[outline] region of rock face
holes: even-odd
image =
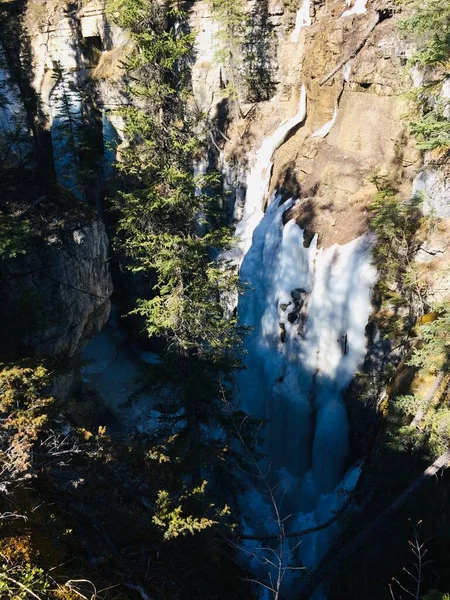
[[[412,69],[409,80],[405,75],[405,59],[412,50],[398,34],[398,22],[402,17],[382,2],[353,5],[342,0],[284,2],[276,0],[260,0],[266,7],[274,61],[276,88],[273,97],[256,105],[242,104],[243,119],[230,107],[220,135],[215,140],[220,150],[218,165],[224,174],[226,187],[236,196],[234,216],[239,219],[250,171],[262,142],[295,113],[302,84],[307,90],[307,118],[274,153],[269,195],[276,190],[285,198],[293,197],[300,199],[286,215],[286,222],[293,216],[311,238],[317,232],[319,246],[326,248],[336,243],[345,245],[368,229],[369,206],[378,190],[372,180],[375,175],[386,179],[405,201],[418,190],[424,194],[424,212],[445,220],[450,219],[450,200],[449,179],[441,161],[420,154],[408,129],[405,89],[422,83],[423,75]],[[192,5],[191,28],[197,34],[195,62],[193,66],[193,90],[198,105],[211,119],[220,121],[223,98],[220,91],[221,79],[227,68],[225,63],[221,64],[215,52],[221,42],[219,28],[206,0],[201,0]],[[443,233],[435,230],[418,255],[418,261],[427,266],[430,283],[430,301],[443,298],[450,293],[444,274],[450,259],[447,255],[448,242]],[[448,100],[450,85],[445,81],[442,91],[443,100]],[[254,2],[247,2],[248,11],[253,11]],[[434,273],[439,284],[432,283]],[[367,33],[372,23],[376,25]]]
[[[411,192],[412,182],[421,164],[421,157],[408,133],[407,123],[401,116],[407,111],[402,88],[403,58],[405,53],[396,31],[397,16],[381,19],[367,38],[368,25],[377,17],[376,6],[368,4],[367,13],[343,15],[347,4],[340,0],[325,3],[310,2],[308,19],[303,13],[308,9],[308,2],[290,3],[291,11],[276,2],[268,3],[269,15],[274,33],[273,43],[276,53],[276,94],[268,101],[260,102],[241,120],[234,118],[226,133],[228,140],[223,146],[223,158],[228,169],[232,166],[237,183],[244,185],[241,174],[254,160],[254,154],[265,137],[275,130],[280,123],[294,115],[302,84],[306,86],[307,104],[307,119],[274,154],[270,192],[281,189],[285,197],[294,196],[302,201],[292,210],[302,228],[319,234],[319,245],[327,247],[335,243],[345,244],[367,230],[367,207],[377,192],[371,178],[375,173],[387,177],[407,197]],[[197,78],[194,88],[202,108],[206,109],[206,89],[216,91],[218,84],[217,70],[210,69],[204,79]],[[201,40],[215,38],[213,21],[199,2],[195,22],[201,33]],[[302,14],[302,28],[293,35],[297,7]],[[193,71],[197,75],[205,67],[201,51]],[[321,81],[341,62],[343,66],[325,82]],[[213,94],[210,107],[214,106],[217,97]],[[353,58],[346,60],[361,45]],[[251,106],[244,106],[245,115]]]
[[[35,237],[31,246],[23,256],[2,262],[0,266],[0,275],[2,290],[0,301],[3,335],[2,351],[14,347],[19,354],[44,357],[71,358],[80,351],[90,334],[101,329],[109,316],[112,285],[108,264],[108,240],[104,226],[94,215],[86,216],[81,213],[69,219],[58,219],[39,236]]]
[[[123,85],[123,67],[121,62],[129,46],[128,36],[108,18],[106,12],[106,0],[95,0],[85,3],[80,1],[69,4],[60,0],[35,0],[28,4],[24,25],[27,35],[32,41],[30,49],[33,63],[33,85],[40,100],[41,126],[50,130],[53,144],[53,156],[58,182],[74,192],[81,199],[86,199],[86,195],[77,182],[76,173],[67,174],[67,164],[75,162],[68,153],[64,123],[62,115],[68,110],[62,99],[67,97],[73,122],[85,126],[87,117],[98,138],[103,141],[105,177],[109,176],[108,167],[114,160],[114,153],[111,149],[120,138],[123,125],[122,119],[113,111],[128,102]]]
[[[424,210],[425,214],[432,214],[438,217],[445,218],[450,218],[450,183],[448,177],[447,169],[440,168],[431,164],[425,166],[423,170],[418,175],[414,180],[413,193],[422,193]]]
[[[210,116],[215,116],[217,105],[221,99],[219,94],[220,86],[220,67],[215,60],[215,56],[217,48],[217,36],[219,27],[212,17],[208,0],[199,0],[194,4],[191,15],[190,24],[191,28],[196,32],[195,49],[195,63],[192,69],[192,79],[193,91],[197,102],[200,108],[208,112]]]
[[[113,52],[118,61],[118,54],[124,51],[128,43],[128,39],[124,32],[106,17],[106,0],[93,0],[87,3],[74,2],[70,10],[62,0],[35,0],[28,9],[25,24],[28,33],[33,40],[31,48],[34,60],[34,86],[41,98],[45,109],[51,115],[51,98],[55,88],[55,67],[58,63],[70,76],[75,86],[80,86],[107,57],[111,60]]]
[[[195,58],[192,68],[193,89],[197,104],[216,126],[214,153],[228,185],[242,201],[245,190],[247,174],[263,139],[296,113],[301,86],[306,87],[307,115],[305,120],[274,153],[270,192],[280,189],[284,197],[294,196],[300,200],[286,217],[293,216],[310,237],[318,232],[321,247],[348,243],[367,229],[367,209],[376,191],[372,178],[375,173],[387,177],[406,199],[411,193],[413,183],[422,162],[402,116],[405,112],[402,76],[405,51],[396,33],[397,14],[381,20],[366,40],[367,26],[383,6],[367,3],[367,13],[343,15],[348,5],[343,0],[286,2],[282,0],[261,0],[260,4],[265,6],[274,72],[275,92],[270,99],[253,105],[242,102],[243,119],[229,107],[226,118],[222,120],[223,97],[221,89],[227,66],[218,63],[219,29],[207,0],[199,0],[191,5],[190,27],[196,35]],[[112,141],[121,132],[122,122],[112,111],[129,101],[123,91],[122,60],[129,47],[127,36],[107,18],[104,0],[76,1],[68,5],[61,0],[35,0],[28,5],[25,25],[33,43],[34,83],[51,126],[57,62],[61,65],[77,88],[87,86],[93,102],[101,112],[104,141]],[[103,226],[94,217],[82,227],[63,226],[58,234],[39,240],[39,254],[18,259],[4,276],[13,276],[32,297],[39,292],[45,304],[57,305],[53,316],[40,314],[38,327],[21,340],[41,354],[77,353],[91,327],[99,328],[107,313],[111,283],[107,271],[107,241]],[[425,190],[428,197],[426,204],[441,216],[450,217],[446,178],[431,165],[416,181],[416,188]],[[445,252],[431,254],[426,244],[418,259],[428,266],[438,259],[443,264]],[[0,300],[8,315],[18,307],[18,289],[13,286],[8,299]],[[111,162],[115,157],[105,144],[106,161]],[[335,66],[342,64],[333,77],[322,82]],[[432,240],[431,249],[437,248],[443,241]],[[247,5],[252,12],[257,3],[252,0]]]
[[[23,254],[0,262],[0,277],[2,293],[0,297],[0,316],[2,332],[0,339],[1,361],[32,356],[51,359],[53,364],[64,366],[65,375],[57,378],[54,394],[64,399],[77,380],[77,358],[90,335],[103,327],[109,317],[112,282],[108,263],[109,241],[104,225],[95,211],[85,203],[78,201],[74,194],[44,177],[40,171],[40,177],[30,177],[30,187],[18,181],[17,186],[0,199],[0,208],[19,220],[24,213],[30,224],[28,244]],[[58,149],[53,130],[59,118],[57,102],[62,72],[67,89],[72,93],[74,104],[84,102],[78,92],[87,91],[89,110],[97,115],[98,129],[106,133],[107,142],[113,141],[116,130],[107,112],[119,103],[118,83],[123,73],[117,65],[129,41],[121,30],[107,20],[104,0],[70,3],[60,0],[34,0],[28,3],[19,26],[29,46],[29,78],[39,98],[32,118],[40,132],[51,131],[53,161],[58,179]],[[3,93],[8,101],[0,112],[0,128],[7,133],[9,123],[24,122],[24,136],[30,130],[25,98],[6,50],[0,44],[0,77],[4,83]],[[20,160],[27,148],[25,141],[12,148]],[[105,161],[113,162],[114,156],[105,143]],[[69,178],[74,176],[77,163],[68,161]],[[20,165],[36,171],[36,164],[19,160]],[[77,104],[73,114],[81,112]],[[99,183],[104,174],[98,173]]]

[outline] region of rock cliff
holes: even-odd
[[[306,86],[307,102],[307,119],[274,154],[271,187],[300,197],[303,201],[295,211],[299,224],[318,233],[320,244],[326,247],[335,243],[346,243],[367,229],[367,205],[375,193],[375,186],[369,181],[375,173],[386,176],[406,194],[411,193],[413,180],[421,165],[421,159],[409,134],[404,116],[406,104],[402,94],[409,84],[404,74],[404,59],[406,50],[396,31],[397,16],[385,13],[370,3],[365,14],[344,16],[345,4],[339,2],[315,3],[310,8],[310,25],[301,28],[298,42],[293,41],[294,13],[284,9],[281,3],[270,3],[269,13],[276,35],[273,43],[277,46],[276,73],[278,82],[275,95],[267,102],[244,106],[247,119],[235,120],[227,133],[228,140],[224,145],[225,160],[239,173],[239,165],[253,160],[252,155],[261,143],[263,136],[269,133],[281,122],[295,113],[302,83]],[[208,46],[198,52],[199,60],[194,68],[195,82],[194,91],[205,81],[212,92],[219,89],[218,71],[204,62],[210,42],[205,32],[208,28],[214,38],[214,28],[204,3],[198,2],[195,11],[204,12],[199,25],[202,35],[196,43]],[[380,20],[354,57],[353,52],[365,40],[373,18]],[[326,82],[321,81],[341,62],[341,68]],[[204,105],[205,97],[200,93],[199,101]]]
[[[435,153],[420,153],[408,127],[409,92],[425,75],[409,71],[407,60],[413,50],[399,34],[400,13],[388,0],[243,0],[240,7],[252,17],[233,32],[241,41],[224,37],[224,16],[219,16],[220,0],[199,0],[178,3],[187,9],[188,22],[171,13],[175,38],[182,28],[195,34],[194,54],[188,61],[192,77],[191,113],[199,117],[197,130],[202,146],[191,167],[196,175],[215,169],[223,174],[223,202],[240,238],[230,252],[245,288],[235,314],[248,329],[243,372],[237,376],[238,402],[247,413],[268,425],[261,428],[261,446],[289,516],[279,530],[291,539],[308,537],[291,549],[301,568],[316,568],[339,533],[338,514],[352,504],[364,514],[373,498],[382,506],[384,478],[368,475],[386,442],[367,440],[382,421],[396,381],[405,372],[413,378],[410,358],[420,324],[437,318],[432,304],[449,298],[450,289],[450,197],[447,168]],[[130,38],[110,19],[106,0],[22,0],[20,52],[27,52],[29,72],[16,75],[13,55],[1,38],[0,54],[0,124],[0,130],[19,134],[10,147],[11,197],[0,188],[0,214],[30,226],[27,244],[14,256],[0,257],[1,362],[32,357],[48,359],[57,376],[53,394],[66,400],[78,382],[80,354],[89,337],[103,328],[108,319],[113,285],[109,267],[109,243],[102,210],[118,148],[126,145],[120,108],[132,103],[123,62],[131,46]],[[379,191],[377,182],[385,181],[405,205],[417,191],[423,194],[424,212],[431,217],[425,226],[414,208],[422,239],[409,256],[408,237],[397,253],[414,265],[423,309],[421,318],[393,298],[403,290],[395,279],[384,312],[408,323],[407,340],[383,339],[372,312],[382,293],[373,294],[376,272],[373,262],[376,240],[369,230],[370,206]],[[86,379],[120,415],[130,412],[130,429],[145,433],[156,425],[133,399],[136,378],[145,368],[127,353],[129,339],[105,330],[104,338],[88,347]],[[256,536],[251,558],[258,558],[261,540],[276,539],[290,552],[288,544],[272,531],[256,486],[249,502],[242,496],[241,515],[249,532],[268,532],[270,537]],[[145,266],[145,275],[117,277],[130,299],[151,297],[154,272]],[[95,148],[67,148],[67,120],[75,143],[79,130],[91,128],[96,136]],[[90,410],[101,403],[94,392],[73,418],[76,424],[97,423]],[[48,143],[45,172],[40,170],[39,150],[44,137]],[[96,163],[81,186],[79,178],[91,153]],[[138,358],[155,366],[160,359],[148,352]],[[12,179],[28,170],[33,184]],[[39,157],[23,168],[26,154],[35,152]],[[250,565],[258,577],[264,560]],[[204,221],[200,211],[194,210],[192,222]],[[443,99],[450,97],[448,79],[442,90]],[[163,107],[154,117],[165,126]],[[373,389],[364,396],[366,376]],[[184,125],[180,117],[173,125],[182,132]],[[138,201],[136,221],[144,211]],[[153,399],[141,398],[146,410]],[[179,69],[179,56],[169,70]],[[362,467],[357,461],[372,453]],[[205,427],[205,440],[213,432]]]
[[[409,134],[405,114],[408,109],[404,94],[413,82],[403,66],[410,49],[397,33],[399,16],[383,3],[369,3],[362,9],[347,8],[343,1],[295,3],[278,0],[248,2],[247,9],[256,17],[264,13],[269,44],[264,58],[271,66],[274,84],[270,99],[251,104],[243,98],[241,117],[224,100],[222,89],[228,66],[218,58],[221,24],[215,19],[209,0],[199,0],[190,7],[190,27],[196,36],[192,78],[194,95],[198,107],[207,114],[216,137],[214,151],[221,149],[219,164],[235,187],[246,186],[246,173],[263,138],[295,113],[302,83],[307,87],[307,119],[274,154],[271,187],[300,197],[302,201],[295,210],[298,223],[319,235],[319,242],[323,247],[352,240],[367,229],[367,206],[376,191],[371,179],[375,173],[387,177],[406,197],[411,194],[414,178],[421,168],[422,159]],[[52,118],[52,96],[55,90],[55,64],[59,63],[70,73],[74,85],[81,89],[87,85],[96,107],[103,112],[104,144],[121,130],[121,121],[114,109],[128,102],[123,86],[122,60],[129,46],[127,36],[107,17],[105,0],[67,5],[59,0],[48,2],[36,0],[29,3],[25,25],[33,41],[34,83],[50,122]],[[432,196],[440,195],[430,182],[434,176],[431,170],[427,177]],[[338,65],[334,76],[323,80]]]
[[[29,216],[34,232],[22,256],[0,262],[0,276],[2,291],[0,302],[0,313],[2,317],[2,353],[7,352],[11,355],[15,351],[18,355],[69,359],[77,355],[92,333],[101,330],[109,315],[112,285],[108,262],[108,238],[104,226],[94,212],[82,205],[66,192],[59,192],[66,194],[65,206],[45,197],[41,198],[38,205],[31,210]]]
[[[442,218],[441,228],[445,230],[450,203],[446,182],[446,167],[429,154],[420,154],[409,131],[407,91],[415,85],[416,72],[406,69],[406,61],[413,48],[399,35],[398,22],[403,17],[384,2],[345,3],[340,0],[328,2],[285,2],[274,0],[259,3],[259,9],[267,12],[267,34],[271,40],[271,49],[266,59],[272,61],[275,86],[272,98],[252,104],[243,99],[241,117],[229,104],[225,110],[221,89],[227,66],[216,57],[221,44],[220,25],[214,19],[209,1],[202,0],[193,4],[191,25],[196,34],[196,61],[193,67],[193,89],[198,104],[218,126],[215,142],[220,152],[218,164],[225,174],[227,184],[240,197],[247,184],[247,175],[265,136],[270,135],[278,125],[295,114],[302,84],[306,87],[307,113],[305,122],[289,134],[288,139],[274,152],[269,194],[276,189],[286,197],[296,197],[301,200],[286,216],[286,222],[293,214],[301,227],[319,236],[319,245],[325,248],[337,243],[344,245],[368,229],[368,207],[377,191],[373,181],[375,175],[386,179],[404,200],[417,191],[424,192],[424,210]],[[450,286],[446,275],[448,241],[445,234],[434,232],[417,259],[427,264],[430,302],[448,295]],[[254,10],[254,3],[248,2],[248,11]]]
[[[99,164],[95,187],[103,186],[114,152],[107,144],[115,139],[114,117],[108,119],[107,112],[119,102],[115,76],[120,72],[117,61],[128,41],[123,33],[106,19],[104,2],[81,3],[77,6],[63,2],[32,1],[3,16],[6,23],[14,21],[14,29],[21,37],[21,46],[16,47],[9,31],[2,31],[1,65],[4,84],[2,91],[9,100],[2,105],[0,127],[8,132],[19,118],[24,137],[27,132],[27,118],[34,87],[33,113],[28,121],[31,136],[25,142],[19,141],[13,148],[18,159],[12,165],[26,166],[22,180],[6,182],[0,208],[20,221],[27,220],[30,225],[30,240],[22,255],[0,261],[2,334],[1,352],[3,357],[10,359],[15,355],[44,357],[64,362],[77,356],[91,334],[101,329],[108,319],[112,284],[108,261],[109,243],[105,227],[95,210],[77,199],[73,193],[52,181],[53,161],[58,182],[68,188],[77,167],[72,156],[66,157],[68,175],[59,172],[58,163],[64,142],[59,142],[54,129],[58,127],[57,90],[61,83],[57,75],[63,72],[73,100],[83,95],[83,102],[89,109],[100,135],[104,158]],[[22,52],[27,58],[28,72],[16,72],[13,65],[14,52]],[[46,131],[51,146],[44,155],[40,142]],[[34,144],[38,161],[25,162],[25,155],[33,151]],[[99,199],[97,189],[85,199]],[[26,91],[23,85],[25,78],[32,88]],[[110,70],[108,79],[104,77],[107,62]],[[67,130],[62,128],[62,137],[67,138]],[[46,163],[44,174],[40,163]],[[92,77],[95,70],[99,77]]]

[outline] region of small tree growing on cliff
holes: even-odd
[[[275,87],[273,76],[273,44],[275,38],[269,16],[268,2],[265,0],[261,0],[256,3],[252,10],[248,21],[247,30],[243,43],[243,69],[247,90],[248,100],[257,102],[263,100],[269,100],[273,94]]]
[[[411,96],[415,102],[417,109],[410,124],[411,130],[418,140],[418,147],[423,150],[441,149],[447,153],[450,149],[450,123],[448,119],[448,100],[443,98],[442,89],[444,81],[447,77],[447,71],[445,67],[450,57],[450,7],[448,3],[442,3],[437,0],[415,0],[409,3],[405,12],[406,16],[399,22],[399,28],[416,49],[409,60],[409,65],[414,65],[421,69],[426,79],[428,71],[433,70],[433,77],[418,88],[412,91]]]
[[[226,80],[222,74],[222,94],[234,101],[239,117],[243,116],[240,104],[240,99],[244,98],[248,101],[256,102],[269,99],[274,91],[272,60],[272,46],[274,39],[273,32],[269,17],[268,0],[259,0],[249,13],[244,0],[209,0],[212,13],[220,28],[216,36],[218,47],[215,56],[216,61],[223,66]]]
[[[446,302],[438,304],[434,308],[436,318],[432,321],[420,327],[419,332],[421,343],[415,349],[409,364],[418,367],[428,369],[434,372],[442,370],[446,372],[450,369],[450,302]]]
[[[396,307],[405,305],[410,314],[409,323],[405,322],[396,315],[383,321],[383,325],[387,333],[392,330],[398,333],[413,322],[416,317],[424,314],[424,291],[413,266],[413,257],[420,245],[418,233],[423,222],[423,218],[420,208],[422,199],[419,195],[408,202],[402,201],[386,180],[376,176],[372,179],[378,189],[378,193],[369,208],[371,213],[370,224],[377,236],[377,242],[373,250],[373,259],[379,273],[379,281],[376,289],[382,308],[390,305]]]

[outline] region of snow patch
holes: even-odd
[[[365,14],[367,11],[366,7],[367,1],[368,0],[355,0],[355,1],[352,7],[346,10],[342,13],[341,18],[350,16],[354,15],[358,15]],[[346,2],[347,6],[350,6],[351,2]]]
[[[126,337],[121,331],[118,323],[119,319],[116,311],[113,307],[110,319],[104,329],[90,340],[82,352],[82,378],[83,382],[92,386],[101,396],[105,404],[124,427],[142,433],[151,433],[160,425],[160,414],[155,408],[155,403],[164,399],[148,393],[136,394],[137,391],[147,372],[145,363],[156,364],[158,357],[152,353],[145,352],[138,355],[126,344]],[[172,391],[168,388],[167,395],[171,395]]]
[[[79,230],[75,230],[73,233],[73,238],[75,242],[76,243],[80,245],[81,244],[82,244],[85,238],[85,234],[81,231]]]
[[[342,69],[343,75],[343,77],[345,82],[349,82],[352,70],[352,62],[350,59],[343,67],[343,71]]]
[[[301,30],[305,27],[311,26],[312,22],[310,15],[310,0],[303,0],[301,5],[297,12],[296,16],[296,20],[295,27],[291,35],[291,43],[298,43]]]
[[[416,65],[414,65],[410,70],[410,76],[414,87],[416,88],[422,86],[424,79],[424,74],[422,70]]]
[[[320,129],[313,133],[311,137],[313,138],[320,137],[318,138],[323,138],[327,136],[333,126],[335,122],[337,117],[338,111],[337,106],[334,110],[333,115],[331,120],[323,125]]]

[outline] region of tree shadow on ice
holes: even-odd
[[[311,469],[315,475],[317,487],[316,493],[330,493],[340,481],[346,466],[347,444],[347,426],[346,409],[342,393],[353,373],[349,362],[348,333],[351,328],[352,295],[360,282],[359,272],[366,258],[360,253],[355,253],[346,268],[349,279],[343,295],[333,307],[333,270],[339,257],[337,248],[321,275],[325,288],[320,298],[315,299],[316,303],[323,300],[315,319],[318,324],[315,328],[310,316],[306,323],[307,348],[320,348],[320,331],[335,331],[337,350],[343,353],[334,370],[335,378],[295,362],[295,365],[284,364],[280,373],[270,373],[265,366],[266,359],[263,353],[252,365],[257,379],[265,388],[262,393],[256,394],[255,400],[266,404],[268,459],[274,466],[275,471],[283,467],[288,469],[293,476],[300,478]],[[260,233],[264,233],[267,225],[261,222],[254,232],[254,244],[244,260],[243,268],[255,261],[253,253],[261,250],[258,245],[264,244],[268,239],[260,240]],[[258,314],[265,314],[263,301]],[[343,276],[338,273],[334,278],[340,280]],[[262,326],[258,323],[254,323],[256,330]],[[336,421],[342,425],[336,428]],[[309,510],[313,504],[304,507]],[[291,507],[298,509],[298,504]],[[255,302],[262,301],[256,297]],[[279,344],[275,338],[275,345]]]
[[[248,90],[248,100],[252,102],[267,101],[272,97],[276,89],[275,74],[275,49],[276,39],[269,13],[269,0],[258,0],[251,10],[248,29],[243,47],[244,59],[244,69]]]
[[[349,383],[357,366],[358,356],[353,356],[353,341],[357,342],[352,320],[353,312],[352,300],[361,284],[360,273],[365,260],[363,254],[354,253],[346,269],[347,284],[341,298],[336,297],[336,284],[340,284],[343,274],[339,273],[333,275],[333,270],[339,260],[339,251],[337,247],[322,276],[323,291],[313,299],[314,320],[309,316],[306,325],[309,348],[317,348],[323,355],[318,357],[325,369],[332,369],[333,376],[321,372],[319,366],[315,374],[313,393],[311,399],[314,417],[314,438],[312,444],[312,455],[311,470],[321,493],[330,493],[339,482],[343,474],[347,462],[348,432],[347,408],[344,399],[344,392]],[[325,355],[333,352],[333,345],[335,353],[340,352],[341,356],[334,365],[335,358]],[[324,332],[327,337],[333,331],[335,339],[321,338]]]

